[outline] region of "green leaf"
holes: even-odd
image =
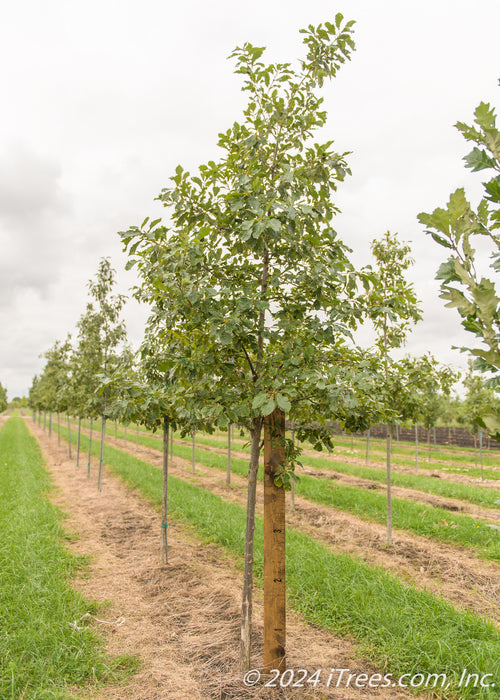
[[[475,109],[475,120],[478,125],[484,129],[488,129],[495,126],[495,112],[488,103],[481,102],[479,106]]]
[[[444,238],[436,233],[431,231],[431,235],[434,240],[440,245],[447,248],[451,249],[453,247],[452,246],[449,241]]]
[[[276,398],[278,407],[286,413],[289,413],[291,409],[291,403],[288,397],[280,393],[278,393]]]
[[[490,413],[482,416],[483,421],[487,429],[489,434],[495,439],[500,441],[500,415],[497,413]]]
[[[262,405],[261,410],[261,415],[264,416],[270,415],[274,410],[276,408],[276,404],[275,400],[271,397],[269,396],[264,404]]]
[[[270,395],[266,392],[262,392],[262,393],[256,395],[253,400],[252,403],[252,409],[256,410],[257,409],[261,407],[268,399]]]
[[[484,169],[495,168],[495,160],[488,155],[485,150],[482,150],[474,146],[474,149],[467,155],[463,159],[466,163],[466,167],[470,168],[474,172]]]
[[[441,280],[446,284],[447,284],[453,281],[459,281],[460,279],[456,273],[455,266],[455,258],[450,258],[449,260],[441,264],[436,275],[436,279]]]
[[[278,233],[281,231],[281,222],[277,219],[272,218],[267,221],[267,226],[273,230]]]
[[[486,351],[478,349],[474,349],[469,352],[477,357],[480,357],[484,359],[488,366],[493,367],[500,369],[500,355],[498,351],[492,350]]]
[[[447,210],[440,208],[436,208],[432,214],[420,213],[417,218],[424,225],[434,228],[448,236],[450,232],[450,220],[449,213]]]
[[[500,203],[500,176],[494,178],[489,182],[484,184],[485,189],[489,196],[487,198],[488,200],[496,203]]]

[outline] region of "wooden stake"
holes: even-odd
[[[226,482],[229,486],[231,482],[231,424],[229,424],[228,427],[227,440],[228,438],[227,457],[227,461]]]
[[[392,429],[389,423],[386,427],[386,473],[387,495],[387,544],[392,546],[392,495],[391,488],[392,484],[391,471],[391,463]]]
[[[79,467],[80,446],[81,430],[81,418],[79,415],[78,419],[78,423],[77,442],[76,463],[76,467]]]
[[[104,445],[105,437],[105,430],[106,420],[104,414],[102,417],[101,433],[100,456],[99,466],[98,481],[98,491],[101,491],[102,480],[103,464]]]
[[[414,427],[415,431],[415,472],[418,472],[418,426],[416,423]]]
[[[168,505],[168,458],[169,436],[169,425],[167,416],[163,416],[163,482],[162,505],[162,520],[161,524],[162,532],[162,558],[164,563],[168,563],[168,535],[167,531],[168,525],[167,519]]]
[[[481,474],[481,481],[484,481],[483,466],[483,447],[482,430],[483,429],[479,428],[479,434],[480,450],[480,454]]]
[[[291,486],[290,503],[290,509],[293,513],[295,506],[295,479],[292,478]],[[294,423],[292,427],[291,436],[292,443],[294,446],[295,432],[295,428]]]
[[[274,478],[277,470],[284,464],[285,458],[284,438],[285,434],[285,413],[277,407],[265,420],[264,425],[264,669],[267,674],[273,669],[279,669],[282,673],[286,667],[285,647],[286,637],[286,598],[285,575],[285,490],[275,485]]]
[[[192,471],[194,474],[195,470],[195,432],[193,429],[192,436]]]
[[[92,442],[92,428],[93,424],[92,417],[90,417],[89,441],[88,446],[88,455],[87,474],[87,478],[90,478],[91,452]]]
[[[70,419],[69,414],[68,412],[67,416],[67,420],[68,438],[68,443],[69,459],[72,459],[71,439]]]

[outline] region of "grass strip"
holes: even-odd
[[[489,527],[484,521],[469,516],[451,512],[447,509],[397,498],[392,498],[393,528],[414,533],[420,536],[471,549],[484,559],[500,562],[500,531]],[[302,476],[296,485],[296,493],[311,501],[350,513],[364,520],[372,521],[382,524],[386,522],[387,505],[385,492],[376,492],[358,487],[339,484],[309,476]],[[225,471],[227,467],[227,456],[197,447],[195,451],[195,461],[207,467]],[[231,468],[233,472],[245,477],[248,472],[248,461],[240,458],[231,457]],[[192,446],[184,444],[174,444],[174,454],[186,460],[192,460]],[[139,435],[139,444],[161,451],[161,443],[153,436]],[[73,431],[72,442],[76,443],[76,436]],[[262,481],[262,470],[259,470],[258,477]],[[119,437],[123,437],[123,431],[118,431]]]
[[[392,476],[393,485],[416,490],[449,498],[457,499],[494,509],[500,509],[500,494],[499,490],[456,483],[450,481],[438,479],[421,474],[414,474],[400,473],[393,471]],[[376,482],[385,484],[386,480],[385,470],[348,463],[328,458],[303,455],[301,461],[305,467],[311,467],[317,469],[324,469],[365,479]],[[202,435],[196,435],[196,444],[216,447],[222,449],[227,448],[227,442]],[[233,444],[233,448],[240,452],[250,452],[240,444],[236,449]]]
[[[474,549],[481,557],[500,562],[500,532],[489,527],[484,522],[465,515],[453,513],[446,509],[401,499],[393,498],[393,524],[395,528],[408,531],[426,537]],[[386,493],[380,493],[353,486],[341,485],[309,476],[302,476],[296,486],[296,493],[312,501],[354,514],[362,519],[385,523],[386,519]],[[196,448],[195,453],[195,460],[203,465],[221,470],[227,469],[227,457],[223,455]],[[231,458],[231,470],[243,477],[248,473],[248,462],[240,458]],[[192,456],[192,446],[175,444],[174,454],[189,461]],[[156,438],[144,436],[139,438],[140,443],[158,450],[160,446]],[[258,476],[262,481],[262,472]]]
[[[23,697],[32,700],[72,697],[68,686],[84,687],[105,680],[119,680],[125,668],[134,666],[134,660],[125,657],[113,660],[105,656],[103,642],[93,630],[87,627],[79,631],[70,625],[88,612],[94,614],[98,611],[97,604],[90,602],[70,587],[69,579],[84,565],[84,558],[71,555],[62,544],[65,534],[60,525],[61,513],[45,497],[51,486],[38,444],[29,434],[22,418],[9,418],[0,433],[0,559],[0,697],[6,700]]]
[[[449,498],[453,498],[494,509],[500,509],[500,491],[492,489],[453,482],[423,475],[400,473],[392,471],[392,485],[416,490]],[[302,460],[304,466],[319,469],[325,469],[336,472],[350,475],[384,484],[386,483],[386,474],[385,470],[336,461],[329,459],[304,456]]]
[[[500,632],[489,622],[466,611],[459,611],[445,601],[424,591],[418,591],[383,571],[344,554],[335,554],[309,536],[289,527],[287,537],[287,583],[288,597],[292,607],[301,612],[305,619],[337,634],[355,639],[362,654],[397,677],[404,673],[446,673],[449,689],[436,688],[437,696],[447,698],[481,698],[489,700],[498,697],[494,688],[455,688],[464,668],[481,675],[492,673],[489,682],[500,686],[498,659],[500,651]],[[171,517],[195,527],[198,534],[208,541],[221,545],[242,560],[244,549],[245,509],[183,480],[169,476],[169,513]],[[162,483],[161,471],[125,452],[105,446],[105,460],[109,468],[158,507],[161,503]],[[255,536],[255,566],[257,581],[262,584],[263,562],[263,521],[257,517]]]

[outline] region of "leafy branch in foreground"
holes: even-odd
[[[219,136],[222,159],[202,165],[194,176],[178,165],[170,187],[163,190],[159,198],[169,210],[170,226],[150,220],[121,234],[124,245],[143,282],[136,296],[152,306],[150,325],[165,348],[165,358],[157,368],[172,375],[180,425],[195,421],[207,426],[237,424],[251,431],[242,627],[242,666],[250,667],[250,626],[252,599],[253,538],[257,472],[262,438],[272,441],[272,462],[264,460],[269,489],[277,488],[276,500],[284,505],[283,487],[290,482],[284,426],[285,413],[297,426],[297,439],[309,439],[315,446],[332,445],[326,421],[333,418],[362,430],[379,407],[372,388],[374,371],[371,360],[348,346],[353,331],[365,311],[358,288],[370,288],[370,273],[356,271],[348,258],[349,251],[331,225],[338,210],[331,198],[349,171],[345,153],[335,153],[332,142],[312,142],[313,133],[325,123],[326,115],[316,91],[351,56],[353,24],[338,14],[333,22],[303,30],[307,54],[295,70],[290,63],[264,64],[260,59],[265,49],[246,43],[231,54],[249,100],[241,120]],[[284,655],[284,631],[275,648],[278,666]],[[284,524],[273,531],[284,534]]]
[[[441,298],[447,301],[446,306],[457,309],[463,327],[481,341],[482,347],[466,348],[476,359],[475,367],[491,375],[490,384],[497,389],[500,385],[500,299],[494,277],[500,270],[500,145],[500,132],[497,127],[495,111],[489,104],[481,103],[475,111],[474,127],[459,121],[455,126],[467,140],[477,144],[464,159],[468,168],[475,172],[484,170],[493,171],[493,177],[488,181],[483,183],[484,195],[476,209],[468,202],[463,188],[457,189],[451,196],[446,208],[436,208],[432,214],[420,213],[418,219],[427,227],[427,231],[437,243],[451,251],[448,260],[441,264],[436,277],[441,281]],[[493,412],[482,416],[483,424],[492,436],[500,440],[500,414]],[[484,247],[485,243],[490,249],[490,266],[493,276],[485,276],[480,272],[481,260],[474,245]]]

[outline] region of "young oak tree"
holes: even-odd
[[[67,413],[68,434],[70,429],[69,424],[69,412],[71,401],[70,381],[71,373],[70,357],[71,351],[70,335],[64,342],[58,341],[42,355],[46,358],[46,363],[36,385],[36,393],[39,401],[44,411],[49,411],[49,430],[51,430],[52,412],[56,413],[58,417],[58,436],[60,433],[60,423],[59,416],[63,411]],[[68,441],[68,453],[71,460],[71,442]]]
[[[0,413],[4,412],[7,408],[8,403],[7,400],[7,390],[5,389],[1,383],[0,384]]]
[[[78,339],[74,357],[75,373],[74,383],[77,388],[77,409],[90,417],[91,421],[88,457],[87,473],[89,477],[92,431],[92,419],[101,416],[101,443],[98,482],[98,489],[101,490],[105,428],[107,413],[106,392],[98,393],[103,378],[112,373],[120,362],[120,347],[126,339],[125,323],[119,317],[126,298],[122,295],[114,295],[115,273],[108,259],[104,258],[100,261],[95,280],[90,280],[88,284],[92,301],[87,304],[86,310],[78,322]]]
[[[161,369],[172,373],[180,406],[178,419],[224,425],[235,423],[251,432],[251,452],[248,480],[241,639],[242,668],[250,668],[253,552],[257,471],[264,432],[264,647],[265,668],[285,667],[284,487],[289,486],[296,452],[285,436],[285,413],[294,423],[298,440],[311,440],[315,446],[332,445],[325,421],[332,417],[362,429],[367,425],[365,412],[357,414],[357,391],[367,394],[362,403],[369,402],[369,363],[360,362],[354,351],[347,351],[346,340],[364,311],[356,292],[360,278],[368,288],[368,276],[356,272],[347,257],[348,250],[331,225],[337,209],[331,197],[349,170],[344,155],[334,152],[331,141],[322,144],[312,141],[313,132],[324,125],[327,116],[315,91],[334,76],[353,50],[352,24],[338,14],[334,22],[302,30],[307,54],[296,69],[289,63],[265,64],[259,60],[265,49],[246,43],[231,54],[249,100],[242,119],[218,137],[223,154],[218,162],[210,161],[193,176],[178,165],[171,185],[158,196],[171,213],[168,227],[148,220],[120,235],[143,281],[137,297],[151,304],[162,319],[160,335],[169,353]]]
[[[104,379],[101,389],[107,392],[110,413],[126,422],[132,421],[154,431],[161,428],[163,441],[163,461],[162,465],[163,481],[161,527],[161,550],[162,560],[166,565],[169,561],[168,548],[168,455],[169,437],[173,439],[173,432],[176,426],[176,407],[172,397],[172,383],[168,372],[160,372],[157,367],[166,360],[165,350],[158,338],[158,326],[151,327],[148,323],[140,351],[140,362],[134,367],[128,362],[123,363],[117,367],[113,374]]]
[[[462,405],[459,420],[474,436],[475,458],[477,467],[477,442],[479,436],[480,451],[481,480],[484,480],[483,469],[483,453],[482,436],[483,416],[488,415],[498,410],[498,399],[495,395],[493,389],[487,385],[482,377],[475,373],[472,361],[469,360],[467,373],[463,380],[463,384],[466,390],[466,395]]]
[[[494,276],[500,271],[500,142],[500,132],[497,127],[495,111],[489,104],[481,103],[475,111],[475,125],[471,126],[459,121],[456,126],[466,140],[476,144],[473,149],[464,159],[468,168],[475,172],[484,170],[493,171],[493,177],[483,184],[485,192],[476,210],[467,199],[463,188],[457,189],[451,196],[446,208],[436,208],[432,214],[424,213],[418,214],[419,221],[427,227],[427,231],[436,242],[450,251],[450,257],[438,270],[437,279],[441,280],[441,297],[447,301],[446,307],[456,308],[461,318],[461,325],[481,340],[481,347],[465,348],[476,358],[475,368],[492,375],[491,384],[494,388],[500,387],[500,298]],[[475,245],[489,244],[491,259],[491,278],[482,275]],[[500,415],[496,410],[481,417],[482,426],[487,428],[491,436],[500,440]]]
[[[384,402],[389,412],[394,406],[395,385],[400,381],[397,375],[399,366],[391,361],[389,350],[399,348],[405,343],[410,325],[415,324],[423,317],[412,284],[407,282],[405,273],[413,262],[410,256],[410,246],[398,240],[397,235],[386,232],[380,240],[374,240],[370,248],[375,259],[376,283],[369,295],[370,317],[377,333],[376,344],[382,361],[384,378],[383,383]],[[391,444],[394,419],[401,419],[401,415],[395,414],[393,419],[386,422],[386,463],[387,485],[387,544],[392,545],[391,454]]]
[[[460,377],[459,373],[453,370],[448,366],[439,364],[431,354],[421,357],[423,373],[419,389],[421,422],[423,426],[427,431],[428,441],[428,462],[430,459],[430,438],[431,432],[436,426],[440,416],[443,399],[449,397],[453,386]]]

